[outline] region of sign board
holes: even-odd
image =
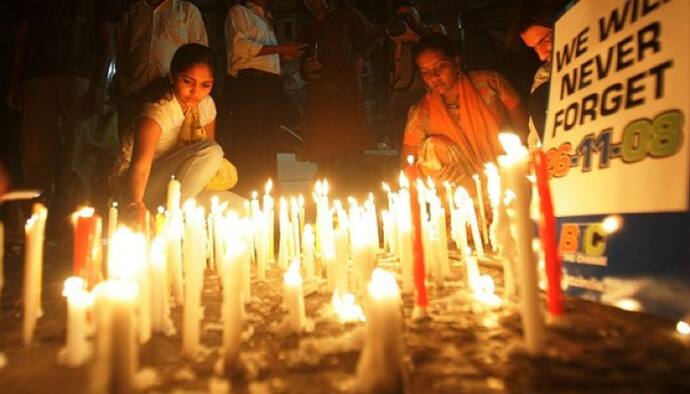
[[[559,224],[559,248],[562,253],[569,293],[633,309],[639,309],[674,318],[681,317],[690,311],[690,26],[690,0],[598,0],[577,2],[558,19],[554,29],[549,106],[544,137],[544,148],[547,154],[556,214]]]

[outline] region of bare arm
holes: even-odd
[[[137,120],[131,164],[129,168],[128,177],[128,181],[130,196],[132,203],[143,206],[143,199],[155,152],[155,148],[162,133],[161,127],[152,118],[142,117]]]
[[[214,141],[216,140],[215,135],[216,124],[216,120],[215,119],[205,125],[204,128],[206,132],[207,138],[210,141]]]

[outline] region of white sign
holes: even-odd
[[[557,216],[564,217],[619,213],[668,212],[688,211],[690,202],[690,17],[690,0],[589,0],[578,2],[559,19],[555,25],[549,107],[544,136],[544,148],[547,153]]]

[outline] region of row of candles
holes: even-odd
[[[347,210],[340,201],[329,202],[328,181],[317,182],[313,195],[317,212],[313,226],[306,223],[303,197],[278,200],[278,253],[275,257],[275,206],[269,180],[261,203],[256,192],[248,204],[250,215],[243,218],[214,199],[208,216],[193,200],[180,204],[180,183],[173,179],[168,186],[168,203],[155,214],[153,233],[147,217],[139,233],[118,224],[116,203],[108,212],[108,245],[107,268],[102,263],[100,217],[89,207],[75,213],[74,275],[64,283],[68,306],[67,345],[61,357],[65,365],[77,366],[93,358],[94,385],[131,388],[138,365],[137,345],[149,341],[153,333],[172,335],[176,332],[169,313],[172,304],[183,306],[182,353],[193,360],[201,353],[200,324],[203,314],[201,296],[205,268],[218,271],[223,289],[223,359],[226,372],[237,368],[245,306],[251,295],[251,266],[258,280],[266,280],[266,272],[274,263],[283,270],[284,304],[288,312],[288,327],[297,333],[306,329],[303,282],[324,279],[326,289],[333,292],[333,307],[343,321],[367,320],[367,337],[357,374],[362,387],[396,387],[400,375],[386,373],[384,378],[373,372],[372,363],[399,371],[400,339],[400,293],[415,293],[415,317],[428,316],[427,279],[441,287],[450,272],[448,238],[456,243],[466,268],[467,284],[482,302],[497,303],[489,277],[479,275],[478,260],[486,258],[485,245],[498,252],[503,261],[507,294],[513,294],[518,288],[527,350],[534,355],[544,351],[544,323],[539,302],[531,207],[532,197],[539,197],[542,246],[546,256],[549,311],[556,316],[562,313],[558,257],[548,187],[541,157],[535,158],[537,183],[530,182],[529,155],[515,135],[503,134],[500,139],[507,154],[498,158],[499,167],[487,163],[485,177],[492,219],[489,223],[484,207],[481,177],[475,177],[477,205],[465,188],[444,184],[445,205],[433,183],[423,181],[412,162],[400,176],[397,192],[385,185],[389,207],[381,212],[384,248],[399,259],[401,289],[392,273],[376,267],[380,249],[378,215],[372,195],[362,204],[349,197]],[[26,226],[24,344],[31,345],[36,322],[41,313],[40,296],[43,234],[47,210],[39,205]],[[451,218],[450,238],[446,228],[446,216]],[[356,303],[355,294],[362,300],[365,314]],[[469,235],[475,250],[470,248]]]

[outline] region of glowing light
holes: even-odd
[[[500,142],[504,150],[509,156],[514,153],[519,151],[523,148],[520,138],[516,134],[512,133],[503,132],[498,135],[499,142]]]
[[[95,213],[95,209],[92,207],[82,207],[71,215],[71,219],[72,223],[75,227],[79,217],[88,218],[92,218]]]
[[[690,335],[690,325],[688,322],[681,320],[676,324],[676,328],[677,332],[681,334],[681,335],[688,336]]]
[[[270,194],[271,191],[273,186],[273,183],[271,178],[269,178],[265,186],[265,194]]]
[[[615,215],[610,215],[605,218],[602,222],[602,227],[604,231],[608,234],[612,234],[620,230],[622,226],[622,217]]]
[[[85,290],[85,283],[83,278],[79,277],[72,276],[65,280],[62,295],[66,297],[70,297],[72,295]]]
[[[145,262],[146,242],[144,235],[140,233],[135,233],[126,227],[121,227],[112,236],[109,249],[114,252],[109,255],[108,274],[109,278],[125,279],[130,280],[135,279],[140,269],[144,267]]]
[[[256,200],[258,197],[258,193],[257,191],[253,191],[251,194],[251,198],[254,200]]]
[[[380,268],[375,268],[371,275],[371,280],[368,286],[369,295],[374,299],[381,300],[385,298],[395,298],[399,297],[400,291],[394,276],[393,274]]]
[[[112,205],[113,208],[118,208],[119,205],[118,202],[113,202]]]
[[[399,184],[401,188],[409,188],[409,181],[406,176],[405,176],[403,171],[401,171],[399,177]]]
[[[494,308],[500,306],[502,302],[500,298],[495,293],[495,285],[492,277],[488,274],[484,274],[477,278],[476,282],[473,286],[474,290],[473,295],[475,299],[486,306]]]
[[[162,206],[158,206],[157,211],[158,214],[164,214],[165,212],[165,208]]]
[[[455,192],[454,195],[454,199],[457,206],[460,207],[464,206],[466,200],[470,198],[469,194],[465,188],[463,187],[458,187]]]
[[[492,163],[486,163],[485,166],[485,174],[487,177],[487,191],[489,198],[492,207],[496,208],[499,204],[500,198],[500,178],[497,167]]]
[[[406,158],[406,160],[409,165],[413,165],[415,160],[414,156],[412,155],[408,155]]]
[[[387,192],[388,193],[392,192],[391,191],[390,187],[386,182],[382,182],[382,186],[383,190]]]
[[[630,298],[623,298],[615,302],[615,306],[621,309],[629,311],[636,312],[642,311],[642,306],[640,302],[634,299]]]
[[[356,322],[363,322],[366,320],[361,307],[356,304],[355,297],[352,293],[347,293],[341,296],[338,292],[334,292],[332,297],[331,304],[333,311],[341,323]]]

